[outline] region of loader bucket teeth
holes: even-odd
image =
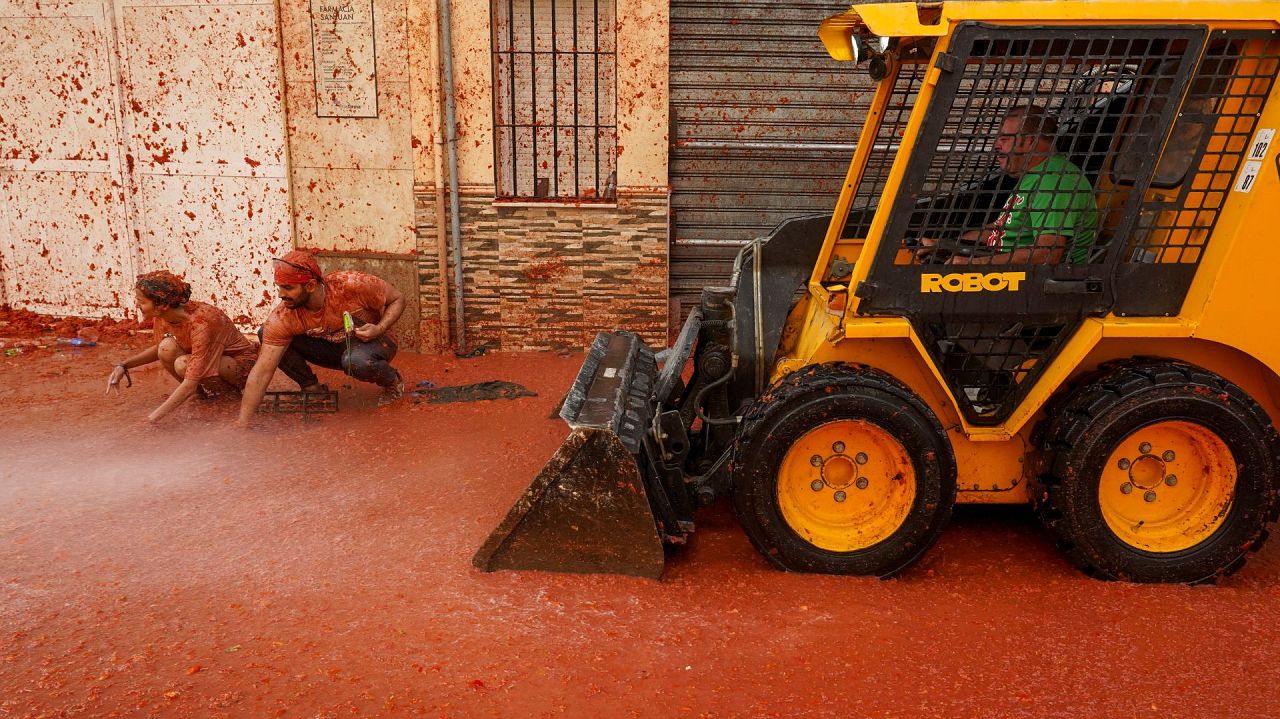
[[[664,567],[664,551],[635,458],[612,431],[582,427],[573,431],[478,551],[472,562],[481,570],[517,569],[581,573],[612,573],[658,579]]]

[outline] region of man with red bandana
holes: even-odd
[[[319,391],[323,389],[310,365],[342,370],[356,379],[377,384],[384,389],[379,404],[391,403],[403,395],[403,383],[399,372],[389,364],[397,352],[397,344],[386,334],[404,311],[405,301],[398,289],[378,277],[357,271],[340,271],[324,275],[313,256],[301,250],[295,250],[274,261],[275,282],[281,302],[274,308],[260,332],[262,342],[257,361],[245,385],[238,423],[244,427],[256,411],[277,366],[304,391]],[[353,328],[349,333],[344,326],[344,314],[351,314]]]

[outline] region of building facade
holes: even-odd
[[[174,0],[0,0],[0,57],[6,58],[0,98],[0,302],[56,314],[118,315],[131,312],[133,277],[162,266],[185,274],[196,290],[248,326],[261,321],[272,303],[269,259],[294,246],[316,250],[326,266],[374,270],[417,299],[400,325],[406,344],[432,350],[459,343],[508,350],[582,348],[600,328],[628,328],[660,344],[704,284],[724,283],[735,249],[784,217],[829,209],[839,188],[856,129],[858,98],[870,84],[827,59],[814,33],[820,19],[847,6],[821,0],[710,3],[685,0],[452,0],[449,48],[442,45],[441,6],[429,0],[304,0],[178,2]],[[449,106],[456,121],[456,175],[446,145]],[[458,243],[454,243],[451,187],[456,187]],[[451,66],[452,94],[442,79],[442,67]],[[460,254],[462,283],[454,281]]]

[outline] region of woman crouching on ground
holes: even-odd
[[[207,397],[241,390],[257,356],[257,347],[249,342],[224,312],[206,303],[190,300],[191,286],[178,276],[164,270],[140,275],[135,285],[136,304],[145,317],[152,320],[157,344],[117,364],[109,377],[107,392],[118,391],[120,380],[128,378],[128,370],[157,361],[180,383],[165,401],[148,415],[148,421],[155,423],[198,392]]]

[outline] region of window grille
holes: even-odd
[[[493,0],[492,11],[496,196],[501,199],[542,199],[609,200],[614,197],[616,181],[616,16],[614,0]]]
[[[1197,264],[1218,220],[1218,214],[1236,182],[1249,182],[1240,172],[1243,163],[1254,158],[1248,156],[1263,104],[1271,91],[1280,61],[1280,41],[1270,33],[1228,32],[1214,33],[1190,84],[1152,179],[1152,189],[1144,198],[1135,234],[1124,260],[1131,263],[1160,263]],[[1127,143],[1119,148],[1123,157],[1127,151],[1141,150]],[[1116,181],[1133,181],[1122,175]]]
[[[918,181],[918,194],[924,197],[895,241],[908,250],[925,238],[944,248],[926,261],[941,264],[956,254],[989,264],[1084,264],[1105,262],[1107,244],[1119,225],[1133,187],[1101,176],[1122,156],[1115,151],[1118,141],[1147,151],[1124,153],[1140,173],[1163,144],[1169,109],[1166,98],[1149,88],[1173,86],[1187,45],[1158,38],[1120,36],[1100,38],[1049,37],[1023,40],[981,40],[976,42],[945,114],[937,151],[932,153]],[[1030,107],[1037,116],[1013,122],[1015,134],[1008,132],[1010,111]],[[901,253],[898,263],[917,261],[911,253]],[[1058,163],[1053,173],[1039,174],[1053,162]],[[1057,246],[1046,245],[1050,237],[1059,237]],[[1047,153],[1059,159],[1040,161]],[[1028,188],[1038,174],[1042,180]]]
[[[889,176],[903,134],[929,67],[927,57],[903,62],[897,71],[893,86],[874,137],[874,145],[870,152],[854,197],[843,235],[846,238],[865,239]]]

